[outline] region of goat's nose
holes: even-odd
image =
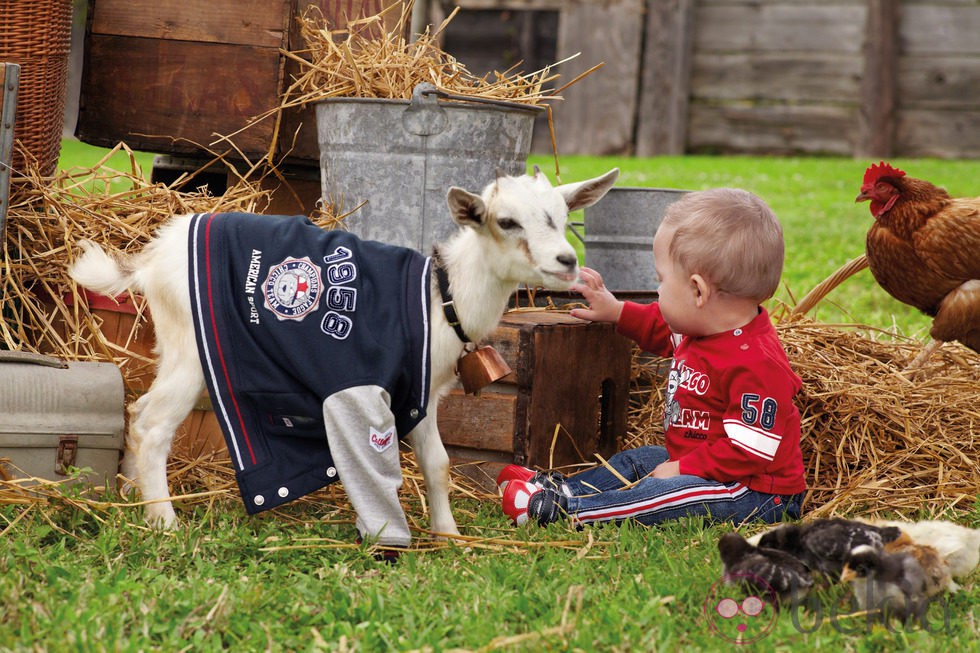
[[[572,253],[558,255],[556,260],[567,268],[574,269],[577,265],[578,261],[577,256],[573,253]]]

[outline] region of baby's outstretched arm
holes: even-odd
[[[597,271],[584,266],[580,271],[580,281],[571,286],[571,290],[582,294],[589,305],[588,309],[575,308],[569,313],[574,317],[586,320],[617,323],[623,310],[623,301],[618,300],[604,285],[601,275]]]

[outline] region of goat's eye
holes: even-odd
[[[503,230],[508,231],[514,230],[522,228],[521,224],[515,220],[510,218],[502,218],[497,221],[498,226]]]

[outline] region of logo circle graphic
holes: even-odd
[[[288,258],[270,269],[263,286],[265,307],[272,311],[279,320],[295,320],[300,321],[317,308],[322,291],[321,270],[307,256],[299,259]]]
[[[719,637],[736,644],[749,644],[767,636],[774,626],[777,615],[775,593],[766,581],[750,573],[737,573],[727,575],[712,585],[703,604],[703,613],[708,627]],[[746,595],[741,591],[742,587],[751,588],[751,594]]]

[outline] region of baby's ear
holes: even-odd
[[[697,307],[702,308],[714,291],[712,287],[704,277],[699,274],[691,274],[690,281],[691,292],[694,293]]]

